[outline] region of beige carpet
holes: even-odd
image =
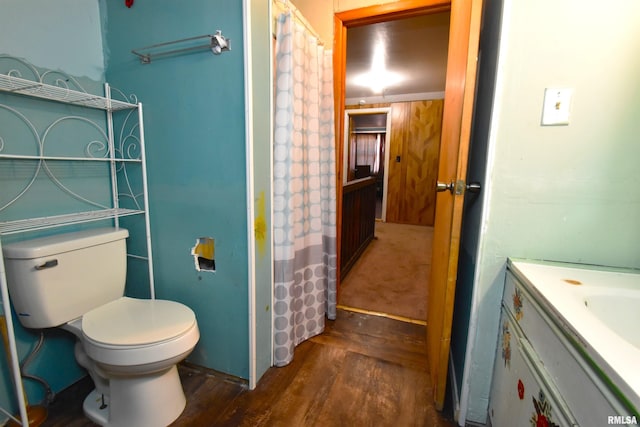
[[[426,321],[427,289],[430,270],[433,227],[376,222],[375,237],[342,282],[338,292],[338,303],[343,306],[384,313],[413,319]]]

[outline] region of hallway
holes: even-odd
[[[338,291],[338,302],[341,307],[364,310],[368,312],[382,313],[390,317],[409,321],[426,322],[427,292],[431,262],[431,252],[433,236],[433,227],[390,223],[376,222],[374,239],[368,246],[343,280]]]
[[[337,321],[328,321],[325,332],[299,345],[292,363],[284,368],[270,368],[253,391],[248,391],[245,383],[212,371],[188,365],[178,367],[187,398],[187,406],[180,418],[173,423],[172,427],[215,426],[323,426],[420,426],[453,427],[455,423],[446,419],[434,409],[427,371],[425,332],[424,326],[373,316],[339,310]],[[86,378],[60,394],[49,409],[50,415],[44,426],[59,427],[91,427],[96,426],[84,417],[80,403],[92,386]]]

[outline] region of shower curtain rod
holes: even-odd
[[[291,12],[298,21],[317,39],[319,44],[324,46],[325,42],[324,41],[310,23],[306,19],[302,13],[297,9],[295,5],[288,0],[273,0],[272,3],[279,9],[281,13]]]

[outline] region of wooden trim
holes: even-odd
[[[450,10],[450,0],[403,0],[395,2],[364,7],[337,13],[336,17],[347,27],[359,26],[388,21],[396,19],[405,18],[422,15],[429,13],[436,13]]]
[[[334,84],[334,108],[335,130],[336,177],[336,254],[338,262],[336,264],[336,288],[337,290],[336,301],[338,301],[340,289],[341,265],[340,261],[342,254],[341,242],[342,234],[342,214],[343,184],[343,161],[344,121],[345,98],[346,54],[346,28],[338,18],[334,16],[334,45],[333,62]]]
[[[374,186],[376,182],[374,177],[369,176],[361,179],[351,181],[344,185],[344,194],[350,193],[356,191],[365,187]]]
[[[419,325],[426,326],[426,321],[387,313],[363,309],[347,306],[341,305],[337,305],[337,308],[342,310],[347,311],[374,316],[387,318],[413,324]]]

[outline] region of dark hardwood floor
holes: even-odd
[[[293,362],[286,367],[269,369],[253,391],[248,390],[246,383],[206,369],[186,364],[179,365],[179,370],[187,399],[186,409],[172,426],[364,426],[454,426],[454,423],[435,410],[432,404],[431,388],[426,370],[425,327],[390,319],[339,310],[337,320],[328,322],[324,333],[298,345]],[[83,398],[92,388],[90,381],[86,378],[60,393],[50,408],[45,426],[83,427],[96,426],[84,417],[81,407]]]

